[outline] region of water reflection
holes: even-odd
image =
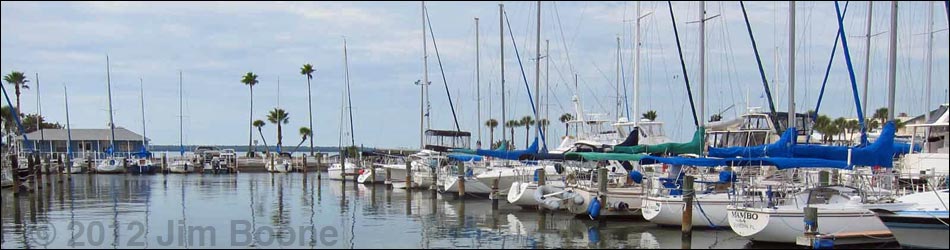
[[[389,188],[383,185],[366,185],[319,179],[314,172],[305,177],[299,174],[247,174],[234,175],[165,175],[143,176],[121,175],[74,175],[71,180],[52,181],[52,185],[34,193],[15,197],[7,189],[2,192],[2,248],[187,248],[255,248],[259,247],[282,248],[551,248],[680,248],[679,228],[661,228],[645,222],[608,222],[604,224],[559,213],[526,211],[502,202],[498,210],[492,210],[490,201],[477,199],[456,200],[453,195],[443,195],[427,190],[410,191]],[[693,248],[742,248],[755,247],[727,230],[701,230],[694,232]],[[51,227],[56,235],[49,243],[34,239],[33,229],[44,226]],[[206,226],[214,229],[214,240],[178,230]]]

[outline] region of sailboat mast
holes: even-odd
[[[348,69],[348,58],[346,41],[344,37],[344,64],[345,74],[346,92],[347,98],[346,96],[349,119],[350,131],[351,146],[355,146],[355,138],[353,121],[352,106],[350,87],[350,79]]]
[[[144,79],[140,78],[140,98],[142,117],[142,142],[143,147],[147,152],[148,150],[147,146],[146,133],[146,127],[144,101],[144,85],[143,80]]]
[[[64,99],[66,115],[66,119],[67,139],[67,160],[72,158],[72,149],[71,130],[69,114],[68,101],[68,91],[65,84],[63,85],[64,93]]]
[[[869,1],[867,8],[865,46],[866,46],[866,52],[864,60],[865,67],[864,74],[863,90],[862,99],[861,98],[863,108],[862,113],[867,114],[868,104],[868,95],[869,77],[870,65],[871,43],[871,31],[872,25],[873,1]]]
[[[422,21],[423,31],[423,59],[424,69],[423,80],[422,84],[425,106],[426,106],[425,111],[425,129],[427,130],[431,128],[431,119],[430,108],[429,93],[428,89],[429,83],[428,66],[427,39],[426,34],[427,30],[426,26],[427,20],[427,11],[424,0],[422,3]]]
[[[615,93],[617,93],[615,104],[615,118],[618,122],[620,118],[621,106],[622,101],[621,100],[622,95],[620,95],[621,91],[620,87],[621,83],[621,65],[620,67],[621,61],[621,41],[619,35],[616,38],[616,59],[615,63],[616,67],[615,74]]]
[[[478,125],[482,122],[481,113],[481,100],[480,93],[481,95],[480,78],[480,64],[479,41],[479,18],[474,18],[475,22],[475,37],[476,49],[475,47],[476,55],[476,85],[477,113],[477,118],[476,123],[478,130],[478,138],[477,143],[480,147],[482,140],[482,126]]]
[[[40,88],[40,82],[38,73],[35,74],[37,95],[36,97],[38,118],[37,123],[37,129],[40,133],[40,142],[45,141],[45,137],[44,132],[41,126],[42,124],[42,112]],[[50,153],[52,153],[52,143],[50,143]],[[36,145],[37,149],[39,149],[39,145]],[[41,142],[40,145],[42,144]]]
[[[705,127],[705,82],[706,78],[705,57],[705,22],[706,2],[700,2],[699,21],[700,25],[699,32],[700,39],[699,66],[699,96],[698,100],[699,126],[701,128]]]
[[[891,1],[891,20],[889,34],[890,38],[889,45],[888,71],[887,106],[888,121],[893,121],[895,117],[895,104],[896,78],[896,62],[897,52],[896,48],[897,44],[897,31],[898,5],[897,1]]]
[[[635,127],[638,127],[640,121],[639,117],[640,113],[639,108],[639,87],[640,83],[639,81],[640,77],[639,69],[640,71],[641,28],[640,20],[642,19],[641,12],[641,5],[639,1],[637,3],[637,9],[636,26],[635,33],[636,37],[635,44],[635,51],[633,75],[633,89],[634,93],[633,98],[633,117],[629,117],[629,119],[633,119]]]
[[[179,76],[179,120],[180,130],[179,134],[180,144],[180,155],[182,156],[184,155],[183,136],[183,91],[182,82],[183,74],[181,70],[180,69]]]
[[[536,62],[535,93],[540,96],[540,60],[541,56],[540,51],[541,20],[541,1],[537,1],[537,14],[536,47]],[[540,101],[534,103],[535,107],[534,108],[535,122],[534,126],[535,130],[535,136],[541,135],[541,119],[539,115]]]
[[[789,1],[789,15],[788,19],[789,27],[789,34],[788,47],[789,54],[788,77],[789,81],[788,86],[788,113],[787,128],[790,129],[795,127],[795,104],[794,100],[795,96],[795,45],[796,26],[795,24],[796,16],[796,1]]]
[[[500,66],[501,72],[501,94],[502,118],[500,122],[502,125],[502,138],[504,143],[507,144],[507,136],[505,132],[507,129],[507,125],[505,99],[505,86],[504,47],[504,6],[503,4],[499,4],[499,16],[500,38],[500,50],[501,54],[500,58],[501,62]]]
[[[110,147],[112,148],[112,152],[110,156],[114,156],[116,150],[115,141],[115,137],[114,128],[115,128],[113,116],[113,110],[111,90],[111,74],[109,65],[110,65],[108,56],[106,56],[107,64],[107,91],[109,96],[108,100],[109,108],[109,116],[110,122],[109,120],[110,134]]]
[[[928,51],[926,55],[927,66],[926,67],[926,84],[927,84],[925,93],[925,123],[929,123],[931,117],[930,113],[931,108],[931,104],[932,74],[933,48],[933,22],[934,2],[930,0],[930,4],[928,12],[927,25],[927,41]]]
[[[545,55],[546,61],[545,72],[545,85],[546,91],[545,89],[544,107],[545,119],[550,122],[549,110],[550,106],[549,102],[550,94],[549,76],[550,62],[549,44],[549,40],[545,39],[545,51],[546,49]],[[550,134],[550,131],[546,131],[545,136],[546,137]],[[545,143],[548,138],[544,139]]]

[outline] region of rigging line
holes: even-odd
[[[839,35],[841,39],[850,79],[852,87],[852,93],[854,97],[855,104],[861,130],[861,145],[867,145],[868,141],[867,136],[867,128],[865,122],[866,122],[858,94],[857,85],[852,62],[849,49],[848,48],[847,37],[844,29],[843,20],[844,17],[841,11],[837,0],[835,3],[837,19],[839,26]]]
[[[694,100],[692,94],[691,88],[689,83],[687,70],[685,62],[683,58],[683,53],[678,31],[673,10],[672,1],[667,1],[669,8],[671,19],[673,26],[674,33],[676,40],[677,48],[679,55],[680,62],[682,69],[683,77],[685,82],[693,117],[695,127],[699,127],[699,119],[696,114],[696,109]]]
[[[352,105],[350,87],[350,83],[349,85],[350,79],[348,69],[348,56],[346,43],[346,39],[344,37],[344,65],[345,69],[346,89],[346,98],[348,109],[349,120],[350,132],[351,146],[355,146],[355,138],[352,109]]]
[[[443,66],[434,34],[433,28],[431,24],[431,19],[428,15],[428,11],[425,11],[427,22],[429,27],[430,35],[432,38],[433,44],[436,54],[440,69],[441,75],[443,79],[443,83],[450,106],[452,113],[456,129],[459,132],[461,132],[453,101],[450,92],[448,88],[447,82]]]
[[[28,137],[23,126],[19,115],[14,115],[14,119],[20,134],[23,138],[23,147],[30,153],[34,153],[32,142]],[[10,100],[10,96],[3,85],[0,85],[0,91],[1,89],[7,103],[9,110],[10,108],[10,113],[14,114],[18,113],[16,109],[13,108],[15,107]]]
[[[509,28],[509,33],[512,39],[513,46],[515,50],[523,78],[528,96],[531,104],[531,108],[535,116],[538,117],[538,113],[535,106],[531,90],[527,80],[523,65],[521,61],[521,58],[517,48],[517,44],[515,43],[513,33],[511,32],[510,19],[509,21],[506,11],[505,14],[505,20]],[[547,145],[547,144],[544,138],[544,131],[540,129],[537,130],[540,135],[543,145]],[[538,134],[534,136],[539,136]]]
[[[758,67],[759,74],[763,85],[770,110],[771,116],[774,117],[777,115],[775,105],[762,62],[761,57],[759,53],[757,44],[755,40],[751,26],[744,3],[743,1],[739,1],[740,5],[752,45],[754,53]],[[775,119],[771,119],[775,128],[779,127]]]
[[[572,63],[572,62],[566,40],[564,36],[563,27],[559,14],[557,6],[557,2],[554,2],[553,5],[558,26],[560,37],[562,41],[562,46],[564,49],[564,53],[566,56],[566,60],[570,69],[570,74],[574,74],[576,71]],[[574,91],[577,92],[576,88]],[[563,81],[563,75],[562,78]]]

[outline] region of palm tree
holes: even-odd
[[[860,123],[856,120],[848,120],[846,124],[846,127],[848,131],[849,135],[849,140],[852,140],[853,142],[854,132],[860,130]]]
[[[876,110],[875,111],[872,117],[881,121],[881,124],[883,124],[887,122],[888,113],[888,109],[883,107]]]
[[[528,144],[529,140],[530,128],[534,125],[535,121],[532,116],[523,116],[519,122],[522,126],[524,126],[526,130],[525,137],[525,148],[528,148],[529,146]]]
[[[313,74],[315,71],[311,64],[304,64],[301,69],[301,74],[307,76],[308,96],[308,102],[309,122],[309,126],[308,130],[313,127],[312,116],[311,90],[311,81],[313,78]],[[310,155],[312,156],[314,155],[313,146],[313,141],[311,138],[310,143]]]
[[[814,130],[822,134],[822,142],[827,143],[830,139],[830,134],[829,128],[831,123],[831,119],[825,115],[821,115],[817,117],[813,126]]]
[[[843,140],[843,134],[847,125],[847,121],[844,117],[840,117],[835,119],[832,123],[834,130],[838,136],[839,140]]]
[[[267,119],[269,122],[277,125],[277,144],[278,152],[281,152],[282,142],[282,124],[289,124],[289,113],[288,113],[282,109],[275,108],[268,113]]]
[[[643,114],[642,113],[642,118],[646,119],[650,121],[655,121],[657,117],[658,116],[656,111],[652,110],[650,110]]]
[[[247,72],[243,77],[241,81],[243,84],[249,86],[250,92],[250,120],[253,121],[253,86],[260,82],[257,79],[258,76],[251,72]],[[249,130],[249,143],[248,148],[250,148],[252,143],[253,131],[253,126]],[[248,152],[248,156],[253,155],[253,152]],[[252,121],[252,126],[254,123]]]
[[[13,85],[15,90],[16,100],[16,114],[22,114],[21,107],[20,103],[21,89],[29,89],[29,85],[25,85],[30,82],[29,81],[23,72],[14,71],[9,74],[3,77],[3,80],[9,84]]]
[[[299,147],[312,135],[312,131],[307,127],[302,127],[299,129],[299,133],[302,137],[302,139],[301,141],[295,148],[293,152],[296,152]]]
[[[494,134],[494,130],[499,124],[497,120],[493,119],[490,119],[485,122],[485,126],[489,127],[490,131],[490,140],[488,144],[490,149],[492,146],[494,142],[493,138]]]
[[[15,123],[14,120],[13,112],[9,106],[3,106],[0,110],[0,118],[2,118],[2,124],[4,128],[3,131],[4,134],[12,134],[14,130]]]
[[[266,149],[270,147],[267,144],[266,139],[263,135],[262,131],[262,127],[266,125],[266,124],[264,121],[260,120],[256,120],[252,122],[252,126],[257,128],[259,132],[259,134],[264,144],[265,148]],[[269,150],[265,150],[265,152],[267,151]]]
[[[513,143],[511,143],[514,139],[514,130],[516,127],[520,127],[523,125],[517,120],[508,120],[505,125],[509,128],[510,128],[510,131],[511,139],[507,142],[509,146],[512,146],[511,148],[513,149]]]
[[[568,131],[569,129],[569,125],[570,124],[566,123],[574,119],[572,115],[569,113],[565,113],[560,116],[559,119],[560,122],[564,123],[565,127],[565,137],[569,135]]]
[[[541,119],[539,123],[541,127],[541,131],[544,133],[548,133],[547,132],[548,127],[550,124],[549,120],[545,119]]]

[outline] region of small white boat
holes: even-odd
[[[902,247],[923,248],[946,249],[950,246],[950,225],[950,215],[948,215],[948,206],[950,206],[950,190],[945,190],[928,191],[902,196],[897,201],[918,204],[911,208],[891,213],[878,213],[881,219],[894,235]]]
[[[565,204],[568,211],[576,215],[587,215],[593,219],[600,216],[628,218],[636,218],[643,215],[641,213],[642,200],[644,195],[641,187],[637,186],[629,187],[608,187],[606,204],[597,197],[598,193],[596,187],[582,186],[574,185],[565,189],[565,196],[571,197],[570,201]],[[588,213],[592,209],[597,209],[601,208],[598,216]]]
[[[523,208],[536,208],[548,199],[552,194],[556,195],[563,192],[566,185],[562,180],[559,179],[555,180],[546,180],[546,184],[541,187],[542,196],[536,196],[539,188],[536,181],[532,182],[521,182],[523,181],[514,182],[509,189],[507,195],[507,201],[511,204],[519,206]],[[547,206],[544,208],[553,209]]]
[[[172,173],[189,173],[193,172],[195,168],[195,164],[190,161],[186,160],[177,160],[173,162],[168,166],[168,171]]]
[[[293,170],[293,166],[292,161],[288,154],[280,154],[280,157],[265,159],[265,168],[268,172],[275,173],[288,173]]]
[[[329,180],[338,180],[351,181],[355,180],[358,173],[358,169],[356,164],[345,160],[343,164],[339,163],[333,163],[328,169]],[[344,171],[347,174],[344,177]]]
[[[125,173],[126,171],[124,161],[125,163],[125,158],[119,157],[111,157],[103,160],[96,166],[96,172],[100,174],[112,174]]]
[[[722,229],[727,229],[729,224],[727,213],[727,207],[733,203],[732,198],[726,193],[713,193],[711,194],[696,194],[693,203],[693,208],[692,225],[695,227],[704,227]],[[679,226],[683,224],[682,220],[685,204],[682,195],[674,195],[672,196],[648,196],[643,199],[643,203],[642,212],[643,218],[657,225],[670,226]]]
[[[63,169],[63,173],[66,174],[77,174],[82,173],[84,168],[87,166],[88,162],[87,158],[76,158],[71,161],[71,166]]]
[[[525,165],[521,163],[517,163],[517,165],[513,166],[492,167],[479,174],[474,174],[475,178],[483,184],[490,187],[496,179],[498,180],[499,194],[507,196],[509,190],[515,182],[525,180],[533,176],[537,173],[537,169],[544,168],[545,172],[546,180],[559,180],[562,179],[553,164],[544,164],[540,166],[536,165]]]
[[[374,166],[375,170],[375,177],[372,170],[366,169],[361,169],[358,171],[359,175],[357,178],[357,182],[362,184],[383,183],[386,181],[385,170],[384,168]]]
[[[859,233],[889,231],[873,210],[897,211],[906,209],[914,205],[902,203],[862,203],[859,190],[850,187],[838,186],[827,186],[808,189],[795,195],[795,200],[786,205],[782,205],[770,207],[751,207],[732,205],[728,205],[728,220],[733,231],[738,235],[757,242],[796,243],[797,237],[804,235],[805,224],[804,219],[804,207],[809,206],[818,208],[819,234],[836,234]]]

